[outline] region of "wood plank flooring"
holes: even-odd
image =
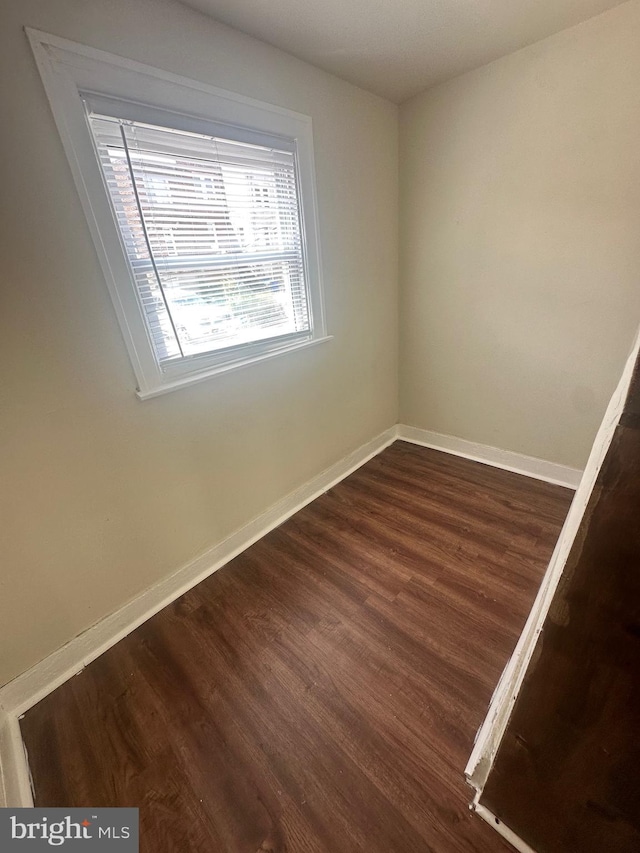
[[[505,853],[509,849],[495,832],[467,810],[471,794],[462,773],[493,690],[523,625],[572,498],[571,491],[430,450],[397,442],[167,608],[29,711],[21,722],[39,806],[140,806],[142,853]]]

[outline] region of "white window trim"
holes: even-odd
[[[146,399],[251,363],[301,349],[328,340],[323,303],[311,118],[299,113],[262,102],[33,29],[25,27],[72,172],[119,322],[138,384],[137,397]],[[81,98],[87,92],[137,102],[145,106],[211,121],[216,121],[295,140],[301,208],[305,239],[305,250],[312,328],[309,340],[266,347],[259,342],[243,347],[242,356],[226,361],[201,359],[199,370],[182,375],[174,370],[163,370],[158,364],[129,271],[129,265],[111,209]]]

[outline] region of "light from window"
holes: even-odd
[[[102,169],[156,357],[160,366],[212,353],[242,352],[242,348],[260,341],[292,341],[309,336],[311,323],[305,273],[294,150],[284,150],[91,113],[89,119]]]

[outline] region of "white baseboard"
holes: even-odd
[[[33,804],[30,773],[20,732],[19,719],[15,714],[0,713],[0,808],[11,806],[31,807]]]
[[[480,804],[473,804],[472,809],[494,829],[520,853],[537,853],[514,832],[485,807]]]
[[[103,619],[0,689],[0,806],[32,806],[32,798],[29,771],[20,734],[19,719],[26,711],[155,614],[224,565],[251,545],[398,439],[429,447],[490,465],[574,488],[580,477],[579,471],[545,461],[404,425],[389,429],[353,452],[296,490],[226,539],[141,594],[114,613]]]
[[[511,451],[504,450],[455,437],[407,425],[399,424],[397,428],[397,437],[402,440],[455,455],[558,485],[564,486],[575,490],[578,486],[582,475],[582,471],[566,466]]]
[[[141,594],[114,613],[99,622],[0,689],[0,806],[32,806],[28,769],[19,729],[19,717],[39,701],[163,608],[227,563],[263,536],[358,468],[393,442],[396,437],[396,428],[392,427],[356,450],[290,494],[217,545]]]

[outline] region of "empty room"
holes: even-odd
[[[4,0],[0,10],[2,197],[0,318],[3,376],[0,412],[3,558],[0,573],[0,851],[64,849],[168,853],[638,853],[640,839],[640,0],[329,0],[322,4],[272,0]]]

